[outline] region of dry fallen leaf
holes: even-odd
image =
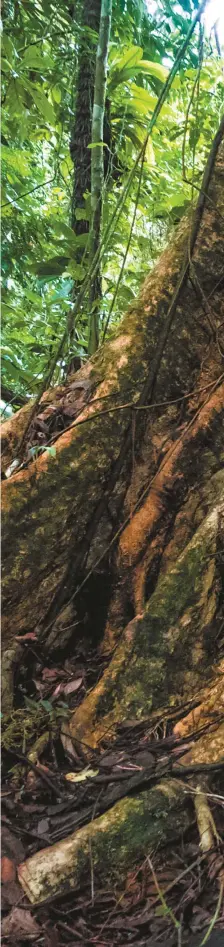
[[[20,642],[18,643],[22,643],[28,641],[36,641],[37,639],[37,635],[34,633],[36,632],[29,632],[21,636],[15,636],[15,639],[13,640]]]
[[[65,753],[67,753],[69,757],[73,758],[76,760],[80,759],[79,758],[71,739],[70,735],[66,731],[66,725],[64,722],[63,726],[63,730],[60,735],[61,740]]]
[[[56,406],[52,405],[49,405],[42,413],[38,414],[36,420],[39,421],[44,421],[48,418],[50,417],[58,410]]]
[[[9,857],[5,856],[4,855],[1,859],[1,882],[4,884],[10,882],[15,881],[16,877],[16,867],[14,861],[12,861]]]
[[[98,776],[99,770],[94,770],[87,768],[80,773],[75,773],[71,772],[66,774],[65,777],[66,780],[72,782],[80,782],[85,780],[86,778]]]
[[[64,689],[64,694],[67,695],[71,694],[78,690],[81,685],[83,681],[83,677],[75,679],[74,680],[69,682],[64,686],[63,691]]]
[[[42,680],[45,681],[58,679],[59,675],[60,677],[60,672],[58,669],[48,668],[47,667],[43,669],[42,674]]]
[[[15,936],[15,943],[18,943],[18,938],[22,936],[23,939],[30,938],[30,936],[39,935],[41,930],[30,912],[17,907],[14,907],[8,916],[2,920],[2,936],[12,937]]]

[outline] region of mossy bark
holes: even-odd
[[[222,580],[222,557],[218,554],[224,537],[224,484],[223,480],[223,494],[217,506],[213,508],[175,563],[159,579],[155,590],[145,608],[142,617],[137,617],[128,624],[104,674],[95,688],[87,697],[75,713],[70,724],[70,733],[74,739],[82,740],[94,747],[98,746],[106,732],[108,738],[114,736],[117,724],[129,719],[145,720],[153,710],[187,700],[196,694],[214,672],[212,666],[215,661],[215,621],[219,611],[220,600],[223,595]]]
[[[117,803],[112,809],[63,841],[39,852],[20,866],[18,874],[20,882],[29,898],[34,903],[43,900],[54,893],[66,880],[70,887],[76,889],[91,870],[91,863],[97,873],[101,873],[105,882],[105,878],[121,881],[135,861],[145,856],[156,846],[161,846],[172,840],[185,830],[190,823],[193,815],[191,808],[186,808],[186,796],[181,785],[174,778],[166,782],[162,782],[153,790],[144,792],[134,798],[126,798]]]
[[[169,570],[194,534],[195,530],[211,507],[210,498],[213,489],[218,503],[221,489],[223,388],[222,383],[222,297],[220,289],[223,265],[224,171],[224,149],[220,146],[212,174],[194,249],[190,278],[183,283],[170,330],[153,382],[153,401],[148,404],[150,386],[166,317],[177,286],[191,231],[191,219],[183,220],[172,243],[144,284],[139,300],[130,308],[113,340],[103,346],[75,378],[89,384],[91,398],[78,417],[56,442],[56,457],[45,454],[2,483],[3,557],[3,607],[2,644],[9,653],[16,635],[33,630],[43,638],[47,649],[63,648],[73,625],[80,632],[84,628],[79,623],[79,585],[86,583],[89,572],[103,583],[109,579],[113,589],[105,632],[104,647],[109,648],[136,614],[143,613],[163,574]],[[3,426],[3,462],[7,466],[15,455],[31,407],[27,406]],[[43,401],[60,405],[71,392],[71,380],[69,385],[45,393]],[[119,546],[115,537],[121,531]],[[113,553],[118,546],[116,561]]]
[[[220,632],[222,628],[224,502],[223,447],[224,380],[223,376],[222,309],[224,190],[224,148],[219,148],[190,261],[190,270],[186,268],[192,224],[190,219],[183,220],[171,245],[147,279],[140,296],[125,317],[118,332],[75,377],[86,385],[90,397],[68,429],[56,441],[56,457],[45,454],[3,482],[3,616],[2,639],[5,656],[5,683],[6,705],[12,700],[13,670],[20,660],[22,647],[16,636],[35,630],[47,652],[64,646],[74,628],[83,634],[80,606],[82,594],[88,603],[88,626],[94,642],[99,644],[99,630],[88,586],[97,580],[97,602],[103,598],[105,582],[109,586],[107,616],[102,633],[101,649],[110,656],[107,670],[70,721],[70,736],[100,747],[105,733],[113,739],[117,724],[134,716],[140,720],[184,700],[199,701],[202,717],[212,706],[213,724],[210,736],[201,737],[199,752],[202,763],[219,759],[222,754]],[[22,866],[18,877],[32,901],[42,900],[68,877],[75,886],[89,866],[90,848],[94,867],[113,876],[118,871],[125,875],[132,863],[153,846],[160,845],[189,824],[190,815],[185,805],[186,789],[169,779],[136,797],[126,798],[107,813],[59,845],[39,853]],[[31,408],[27,406],[3,426],[3,462],[6,468],[15,456]],[[72,398],[72,378],[67,386],[46,392],[42,400],[63,408],[64,398]],[[188,732],[195,731],[195,719],[189,715],[183,724]],[[185,762],[198,760],[191,746]],[[179,281],[183,264],[185,277]]]

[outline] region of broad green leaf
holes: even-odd
[[[87,233],[83,233],[76,237],[76,246],[79,247],[85,248],[88,244],[89,238],[89,234]]]
[[[58,236],[62,236],[67,238],[67,240],[75,245],[77,245],[77,239],[75,234],[71,227],[69,227],[69,225],[62,221],[52,220],[52,225],[55,232]]]
[[[63,177],[66,178],[70,178],[73,171],[73,163],[70,157],[68,155],[65,160],[60,163],[60,171]]]
[[[35,701],[32,699],[25,696],[25,703],[26,707],[32,711],[33,711],[37,712],[39,705],[37,701]]]
[[[2,159],[5,163],[5,167],[9,166],[11,168],[23,176],[26,176],[30,174],[30,169],[28,161],[25,152],[17,149],[12,150],[11,148],[5,147],[3,144],[2,149]]]
[[[52,96],[56,104],[60,104],[61,100],[61,90],[60,86],[56,84],[57,85],[53,86],[51,90]]]
[[[51,713],[53,712],[53,708],[51,703],[49,700],[45,699],[41,699],[40,702],[41,706],[48,712]]]
[[[165,82],[168,75],[169,71],[166,67],[158,63],[145,60],[141,60],[140,65],[140,72],[147,73],[158,79],[163,82]]]
[[[156,96],[155,96],[144,89],[133,84],[130,88],[130,99],[125,95],[123,99],[124,107],[127,103],[127,107],[135,112],[139,113],[142,116],[146,116],[154,110],[157,100]]]
[[[147,75],[152,76],[158,79],[164,83],[168,75],[168,69],[164,66],[159,64],[144,60],[140,60],[135,66],[128,68],[123,69],[120,74],[116,75],[114,79],[112,77],[112,82],[113,90],[119,83],[124,83],[133,78],[139,74]]]
[[[60,256],[56,256],[45,262],[41,262],[37,263],[31,265],[30,269],[35,271],[40,279],[41,278],[45,277],[51,279],[56,276],[60,276],[65,270],[69,262],[69,257]]]
[[[12,67],[8,60],[4,58],[2,58],[1,61],[1,70],[3,73],[7,73],[11,72]]]
[[[14,46],[9,36],[8,36],[4,33],[3,32],[2,41],[2,50],[4,51],[6,58],[10,64],[12,64],[14,60],[16,51],[15,50]]]
[[[33,84],[30,82],[26,81],[26,84],[24,81],[24,86],[30,93],[33,99],[36,106],[45,119],[48,123],[53,125],[55,119],[54,114],[54,110],[52,106],[43,92]]]
[[[75,211],[75,216],[77,220],[87,220],[86,210],[84,209],[85,208],[77,207]]]
[[[133,46],[126,50],[124,54],[120,57],[116,57],[115,61],[112,64],[109,74],[108,80],[108,84],[110,92],[116,88],[118,84],[124,81],[125,76],[128,69],[132,69],[134,67],[138,64],[142,57],[143,51],[141,47]]]
[[[7,355],[11,357],[13,357],[13,350],[7,345],[3,345],[5,344],[1,345],[1,351],[2,355]]]
[[[74,262],[71,259],[67,268],[68,273],[70,273],[73,278],[77,280],[81,281],[85,278],[86,274],[86,269],[80,264]]]
[[[9,110],[10,118],[24,114],[23,95],[22,96],[23,90],[21,81],[17,79],[13,79],[10,83],[7,91],[6,98],[6,105]]]
[[[4,355],[2,358],[2,377],[4,377],[4,369],[11,378],[17,380],[15,381],[21,380],[28,383],[31,379],[28,373],[23,370],[22,366],[16,366],[13,361],[8,358]],[[14,356],[15,359],[15,353]]]
[[[129,67],[133,66],[141,60],[143,53],[143,48],[136,46],[131,46],[125,50],[122,56],[116,57],[114,65],[116,72],[122,70],[126,67],[129,66]]]
[[[34,303],[35,303],[36,306],[38,306],[42,307],[42,301],[41,296],[37,295],[37,293],[34,293],[32,290],[26,289],[26,295],[27,299]]]
[[[40,71],[44,74],[47,70],[52,69],[54,64],[53,61],[49,55],[42,55],[39,49],[31,46],[26,49],[21,62],[22,66],[27,68],[30,70]]]
[[[129,88],[131,93],[131,103],[133,98],[133,97],[139,99],[144,103],[149,104],[149,108],[154,108],[155,104],[157,101],[157,97],[151,93],[147,90],[138,86],[134,83],[133,83],[128,86],[130,87]]]
[[[156,164],[155,152],[153,146],[151,138],[149,137],[146,148],[145,153],[145,161],[149,164],[147,165],[152,166]]]
[[[125,286],[123,285],[121,290],[119,292],[119,297],[121,296],[128,302],[132,299],[133,299],[135,294],[134,293],[132,289],[126,285]]]

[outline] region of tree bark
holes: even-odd
[[[4,709],[12,705],[14,669],[19,666],[23,649],[18,636],[34,630],[46,656],[64,648],[73,633],[83,636],[85,627],[100,651],[108,655],[108,665],[97,684],[63,726],[66,738],[75,746],[98,747],[99,759],[104,740],[115,740],[119,724],[142,721],[166,720],[187,703],[187,711],[174,730],[174,736],[192,737],[177,767],[171,758],[169,771],[158,771],[145,793],[126,796],[75,834],[29,859],[19,868],[19,880],[33,903],[60,888],[65,879],[72,885],[79,885],[91,851],[92,865],[112,879],[114,871],[123,877],[139,855],[161,845],[188,826],[194,816],[193,799],[196,792],[195,810],[200,837],[206,830],[206,846],[213,844],[214,828],[200,772],[218,766],[223,757],[223,663],[220,650],[223,626],[223,548],[224,524],[223,426],[224,388],[223,357],[223,308],[224,152],[221,126],[211,149],[195,214],[182,221],[173,241],[145,283],[138,301],[130,308],[112,342],[105,344],[69,384],[44,393],[41,408],[43,412],[51,405],[64,417],[69,404],[73,421],[55,442],[56,456],[45,453],[3,482],[3,693]],[[33,406],[27,405],[3,425],[3,467],[12,463]],[[31,443],[39,435],[33,419]],[[184,804],[189,790],[192,794],[190,806]],[[188,784],[196,769],[197,782]]]
[[[84,0],[81,19],[82,35],[80,42],[76,91],[75,118],[74,126],[72,130],[70,147],[71,155],[74,165],[74,182],[72,204],[72,226],[77,236],[89,232],[89,222],[85,219],[76,217],[76,210],[85,211],[84,193],[91,192],[91,153],[88,148],[91,141],[91,131],[96,51],[96,45],[88,31],[94,31],[98,36],[100,20],[100,0]]]
[[[76,419],[56,442],[56,456],[43,455],[3,483],[3,613],[2,638],[6,664],[6,695],[9,702],[9,666],[18,659],[14,637],[34,629],[48,651],[64,647],[74,627],[83,634],[83,605],[88,588],[88,628],[93,622],[95,592],[104,589],[108,614],[106,627],[97,627],[97,640],[102,637],[104,651],[114,646],[129,622],[138,616],[136,629],[129,630],[126,640],[133,644],[140,622],[142,642],[147,639],[148,607],[176,563],[178,595],[181,587],[182,554],[189,572],[189,556],[195,558],[190,546],[196,534],[199,547],[204,543],[215,569],[221,537],[222,453],[221,429],[223,406],[223,351],[221,337],[223,319],[221,288],[223,261],[223,149],[220,145],[221,128],[207,166],[194,222],[188,218],[182,222],[172,243],[144,284],[140,297],[127,313],[118,332],[74,378],[88,391],[88,401]],[[32,408],[28,404],[3,425],[3,465],[8,466],[16,454],[16,449]],[[63,411],[64,398],[73,398],[74,391],[70,385],[51,390],[42,397],[43,404],[52,402]],[[198,577],[208,625],[210,620],[205,591],[210,582],[203,555]],[[166,684],[165,691],[170,700],[177,680],[174,673],[172,687]],[[219,607],[218,591],[212,609],[212,622]],[[214,516],[203,528],[203,522],[213,509]],[[197,675],[188,687],[199,686]],[[216,589],[221,579],[216,575]],[[165,599],[169,592],[163,585]],[[184,601],[182,613],[186,618]]]
[[[186,796],[177,781],[171,779],[168,784],[161,782],[156,789],[142,793],[133,799],[127,798],[119,802],[105,814],[60,843],[38,852],[19,867],[19,880],[31,902],[38,902],[57,891],[60,886],[67,880],[72,889],[81,884],[89,870],[90,844],[94,868],[100,870],[105,884],[105,877],[116,880],[119,864],[120,878],[124,877],[133,864],[133,859],[138,859],[145,855],[147,850],[158,844],[157,826],[160,820],[160,847],[166,842],[170,842],[189,826],[193,814],[186,806]]]
[[[104,173],[104,151],[103,147],[104,133],[104,125],[108,51],[110,36],[112,0],[101,0],[101,8],[99,38],[97,50],[92,123],[92,131],[91,142],[93,146],[91,154],[91,216],[90,239],[90,262],[91,264],[100,246],[101,224],[103,197]],[[99,344],[99,314],[101,294],[101,276],[100,265],[91,284],[89,297],[90,309],[89,341],[88,350],[90,355],[95,353]]]

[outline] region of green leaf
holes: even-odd
[[[24,701],[25,699],[25,704],[27,708],[33,711],[37,711],[37,710],[39,706],[38,702],[31,699],[26,696],[25,695]]]
[[[155,908],[155,915],[158,917],[163,917],[168,915],[169,914],[169,910],[168,906],[161,904],[162,905],[157,905],[159,906]]]
[[[68,268],[67,267],[68,271],[74,279],[81,281],[85,278],[86,274],[86,269],[82,265],[77,263],[70,260]]]
[[[150,137],[149,137],[145,151],[145,160],[150,167],[155,165],[156,161],[155,154],[152,142]]]
[[[162,82],[165,82],[168,75],[170,71],[164,66],[159,63],[153,62],[146,60],[141,60],[140,67],[141,72],[149,74],[158,79]]]
[[[109,147],[105,142],[101,141],[97,142],[96,142],[88,144],[88,149],[93,149],[97,147],[102,147],[106,148],[110,151]]]
[[[57,234],[66,238],[70,242],[75,245],[77,245],[77,239],[75,234],[71,227],[69,225],[62,221],[52,220],[52,225],[55,232]]]
[[[2,48],[9,63],[12,64],[14,60],[15,56],[15,49],[11,40],[5,33],[3,33],[2,40]]]
[[[11,331],[10,336],[11,340],[21,344],[25,343],[30,345],[30,344],[34,345],[35,343],[35,337],[33,336],[27,331],[23,328],[22,324],[20,329],[16,331]]]
[[[2,159],[7,173],[8,168],[13,169],[16,173],[16,178],[18,175],[26,176],[30,175],[30,167],[27,159],[25,153],[20,150],[16,148],[13,151],[9,148],[3,145],[2,148]]]
[[[56,456],[56,447],[52,446],[50,446],[46,448],[47,453],[51,456],[54,457]]]
[[[46,699],[41,699],[40,702],[41,705],[47,712],[52,713],[53,709],[52,705],[50,701]]]
[[[66,268],[69,262],[70,257],[60,256],[55,256],[47,261],[39,262],[34,263],[36,264],[31,264],[30,269],[35,271],[39,278],[47,277],[51,279],[62,274]]]
[[[77,207],[75,211],[75,216],[77,220],[86,220],[87,218],[86,211],[84,208],[78,207]]]
[[[4,345],[4,343],[1,347],[1,351],[2,355],[10,355],[8,356],[13,357],[13,352],[11,348],[7,345]]]
[[[147,115],[153,111],[155,107],[157,100],[156,96],[148,92],[149,91],[139,87],[133,83],[130,87],[131,97],[124,96],[123,103],[132,110],[138,112],[142,116]]]
[[[39,50],[32,46],[29,46],[26,50],[23,56],[22,61],[22,66],[30,70],[40,71],[44,74],[47,70],[52,69],[54,64],[53,61],[49,55],[43,56]]]
[[[33,99],[36,106],[45,119],[49,124],[54,125],[55,120],[54,111],[52,106],[43,92],[30,82],[26,81],[26,84],[24,81],[24,86],[30,93]]]
[[[26,289],[26,296],[28,300],[32,302],[38,306],[42,307],[42,298],[38,294],[33,292],[32,290]]]
[[[23,90],[22,86],[21,81],[17,79],[13,79],[10,83],[7,91],[6,100],[6,105],[9,110],[10,118],[24,114],[25,114],[23,103],[23,98],[22,94]]]
[[[143,53],[143,48],[136,46],[132,46],[127,48],[123,54],[123,55],[116,59],[114,64],[116,71],[122,71],[125,67],[129,66],[133,66],[141,60]]]
[[[132,289],[127,286],[124,286],[123,284],[122,288],[119,293],[119,298],[121,297],[126,301],[128,302],[133,299],[135,295]],[[147,237],[147,241],[148,243],[148,239]]]
[[[114,77],[112,75],[111,84],[114,91],[118,84],[125,83],[139,74],[152,76],[156,78],[160,81],[164,83],[168,75],[168,69],[164,66],[160,64],[144,60],[140,60],[133,66],[123,69],[120,73],[116,73]]]
[[[10,63],[9,63],[7,59],[3,58],[1,60],[1,70],[3,73],[7,73],[11,72],[11,68],[12,68]]]
[[[53,98],[56,103],[56,104],[60,104],[61,100],[61,88],[56,84],[57,85],[53,86],[51,91],[52,95]]]

